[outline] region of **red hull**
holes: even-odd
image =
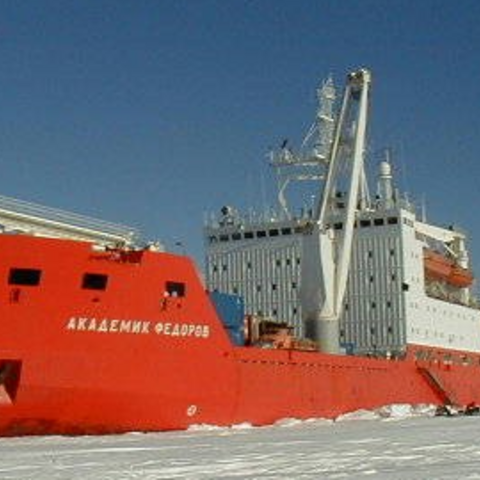
[[[417,361],[413,352],[404,360],[382,360],[290,350],[270,350],[232,345],[199,279],[193,264],[185,257],[147,251],[122,254],[115,252],[95,252],[88,243],[5,235],[0,238],[1,257],[0,312],[0,435],[104,433],[182,429],[201,423],[228,425],[245,422],[263,426],[285,417],[334,417],[345,412],[395,403],[480,405],[480,369],[477,355],[470,354],[469,361],[445,363],[441,355]],[[12,268],[41,271],[38,285],[24,285],[12,280]],[[108,276],[107,288],[81,288],[84,273]]]

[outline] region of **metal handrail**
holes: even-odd
[[[70,212],[4,196],[0,196],[0,225],[4,221],[18,221],[25,225],[31,225],[33,231],[35,231],[35,227],[53,228],[59,231],[63,229],[95,236],[105,236],[113,239],[116,238],[130,244],[134,242],[139,236],[138,230],[128,226],[105,221]]]

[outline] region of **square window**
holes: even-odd
[[[108,280],[108,276],[104,274],[90,273],[85,273],[82,280],[82,289],[101,290],[105,290],[107,286]]]
[[[11,268],[9,275],[8,283],[12,285],[35,286],[39,285],[40,283],[42,271],[38,269],[16,268]]]
[[[165,292],[169,295],[167,296],[178,297],[184,297],[186,292],[186,288],[185,283],[181,282],[169,281],[167,281],[165,285]]]

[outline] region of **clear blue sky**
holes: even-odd
[[[480,2],[474,0],[450,1],[433,0],[267,1],[28,0],[16,1],[0,0],[0,193],[140,227],[148,238],[160,238],[171,248],[178,239],[202,262],[202,215],[229,203],[241,207],[260,203],[261,178],[266,174],[265,153],[286,136],[298,142],[311,121],[315,106],[314,91],[319,81],[331,72],[340,85],[348,71],[366,65],[374,74],[371,144],[373,150],[392,145],[396,150],[402,185],[419,198],[425,194],[430,219],[446,224],[457,223],[472,233],[475,270],[480,274],[480,92]]]

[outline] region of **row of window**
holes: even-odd
[[[278,287],[279,286],[275,283],[272,283],[271,285],[271,289],[272,291],[276,291]],[[291,282],[291,289],[293,290],[297,289],[297,283],[295,282]],[[261,284],[257,284],[256,286],[256,290],[257,292],[261,292],[262,290],[262,286]]]
[[[261,317],[264,316],[268,316],[277,317],[278,313],[278,309],[277,308],[273,308],[268,312],[267,312],[261,309],[256,310],[255,314]],[[292,316],[296,316],[299,310],[295,307],[293,307],[291,311]]]
[[[377,327],[373,326],[372,325],[369,329],[369,332],[372,337],[376,337],[379,332],[378,333]],[[388,325],[386,331],[388,335],[393,335],[393,327],[390,325]],[[340,337],[341,339],[345,339],[346,335],[346,333],[344,329],[341,329],[340,332]]]
[[[367,253],[367,257],[370,259],[372,259],[374,255],[374,251],[372,250],[368,250]],[[390,248],[389,251],[389,253],[391,257],[395,256],[395,250],[394,248]]]
[[[282,267],[283,263],[286,267],[290,267],[294,261],[296,265],[300,265],[301,264],[301,260],[298,256],[295,260],[288,258],[284,259],[284,261],[280,260],[282,259],[277,259],[275,262],[275,266],[279,268]],[[219,271],[219,266],[216,264],[212,264],[211,268],[213,273],[215,273]],[[247,270],[251,270],[252,268],[252,262],[248,260],[245,264],[245,266]],[[221,267],[221,271],[225,273],[228,269],[227,264],[222,264]]]
[[[275,259],[275,266],[279,268],[285,265],[287,268],[293,264],[300,266],[301,264],[301,259],[298,257],[294,259],[287,258],[283,260],[281,259]],[[365,253],[368,259],[373,259],[374,255],[373,250],[369,250]],[[212,264],[211,267],[213,273],[217,273],[219,270],[219,266],[216,264]],[[245,264],[246,269],[248,270],[252,269],[252,262],[248,260]],[[227,272],[228,268],[227,264],[221,264],[221,272]],[[389,256],[394,257],[395,255],[395,249],[390,247],[389,252]],[[396,279],[395,273],[391,273],[392,281]],[[370,276],[370,281],[373,282],[373,278],[374,277]]]
[[[22,286],[36,286],[40,285],[42,276],[42,270],[38,269],[24,268],[11,268],[9,272],[8,281],[9,285]],[[81,285],[81,289],[98,290],[106,290],[107,288],[109,276],[105,274],[95,273],[84,273],[82,278]],[[186,293],[186,286],[184,282],[168,281],[165,284],[165,293],[167,296],[178,297],[183,297]]]
[[[42,270],[38,269],[22,268],[11,268],[8,277],[8,282],[10,285],[23,286],[36,286],[40,285],[42,276]],[[83,289],[102,290],[106,289],[108,281],[108,276],[103,274],[93,273],[85,273],[82,278],[81,286]]]
[[[385,306],[389,309],[392,308],[392,301],[390,300],[386,300],[385,302]],[[370,304],[371,309],[373,309],[377,308],[377,304],[378,305],[376,301],[371,301]],[[345,303],[344,307],[345,311],[348,311],[350,307],[348,303]]]
[[[374,227],[388,225],[394,225],[398,224],[398,217],[389,217],[386,218],[362,219],[354,222],[354,227],[366,228],[374,226]],[[343,229],[343,222],[338,222],[333,224],[334,230],[339,230]]]
[[[210,235],[208,238],[209,243],[223,242],[243,240],[247,240],[257,238],[277,237],[281,235],[288,235],[302,233],[305,228],[301,226],[293,227],[273,228],[268,230],[264,230],[240,232],[235,232],[231,234]],[[398,217],[388,217],[386,218],[362,219],[355,222],[354,227],[364,228],[374,226],[394,225],[398,224]],[[342,222],[338,222],[333,224],[334,230],[341,230],[344,226]]]
[[[434,362],[442,362],[446,364],[472,365],[476,363],[480,364],[480,358],[476,355],[469,356],[464,354],[450,353],[437,352],[429,350],[415,350],[414,355],[416,360],[420,360]]]
[[[227,242],[231,240],[235,241],[242,240],[248,240],[256,238],[262,238],[284,236],[292,235],[294,233],[301,233],[304,227],[298,226],[293,228],[291,227],[274,228],[266,230],[249,231],[241,232],[236,232],[229,234],[212,235],[208,237],[209,243],[223,242]]]

